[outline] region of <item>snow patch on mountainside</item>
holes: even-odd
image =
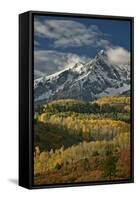
[[[122,94],[122,93],[130,90],[130,86],[126,84],[125,83],[122,87],[116,88],[108,88],[104,91],[98,95],[98,97],[105,96],[118,95]]]

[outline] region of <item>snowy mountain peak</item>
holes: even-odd
[[[125,66],[114,65],[108,61],[106,52],[103,50],[101,50],[94,59],[84,64],[82,63],[78,63],[66,68],[63,70],[46,77],[39,78],[34,81],[34,93],[35,101],[37,102],[42,100],[47,101],[55,99],[66,98],[79,99],[87,101],[91,101],[98,97],[102,96],[117,95],[121,94],[130,90],[130,66],[124,65]]]
[[[105,49],[104,51],[103,49],[99,51],[97,55],[102,55],[100,56],[105,55]]]
[[[104,60],[108,58],[107,55],[106,51],[104,50],[102,50],[98,52],[96,57],[94,58],[100,59],[98,58],[104,59]]]

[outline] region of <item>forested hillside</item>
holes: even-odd
[[[35,108],[34,119],[34,180],[35,184],[42,184],[72,182],[102,180],[111,180],[126,179],[130,177],[130,110],[130,98],[125,96],[111,96],[107,97],[102,97],[92,102],[86,102],[78,100],[66,99],[55,100],[45,104],[39,105]]]

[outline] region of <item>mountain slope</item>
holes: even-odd
[[[78,63],[71,67],[65,69],[52,75],[39,78],[34,81],[34,95],[35,103],[42,100],[46,101],[56,99],[61,99],[65,98],[78,99],[89,101],[93,100],[98,97],[102,96],[117,95],[130,91],[130,68],[129,64],[125,65],[117,65],[111,64],[108,60],[106,53],[102,49],[93,60],[89,62],[84,64]]]

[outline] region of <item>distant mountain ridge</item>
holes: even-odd
[[[95,58],[88,62],[84,64],[82,63],[78,63],[74,65],[59,72],[53,74],[49,76],[44,76],[40,78],[34,80],[34,102],[43,101],[47,101],[57,99],[65,99],[69,98],[74,99],[78,99],[86,101],[91,101],[97,98],[102,96],[117,95],[122,95],[123,93],[128,94],[130,91],[130,66],[128,63],[125,65],[116,65],[111,63],[108,59],[106,52],[102,49],[95,57]]]

